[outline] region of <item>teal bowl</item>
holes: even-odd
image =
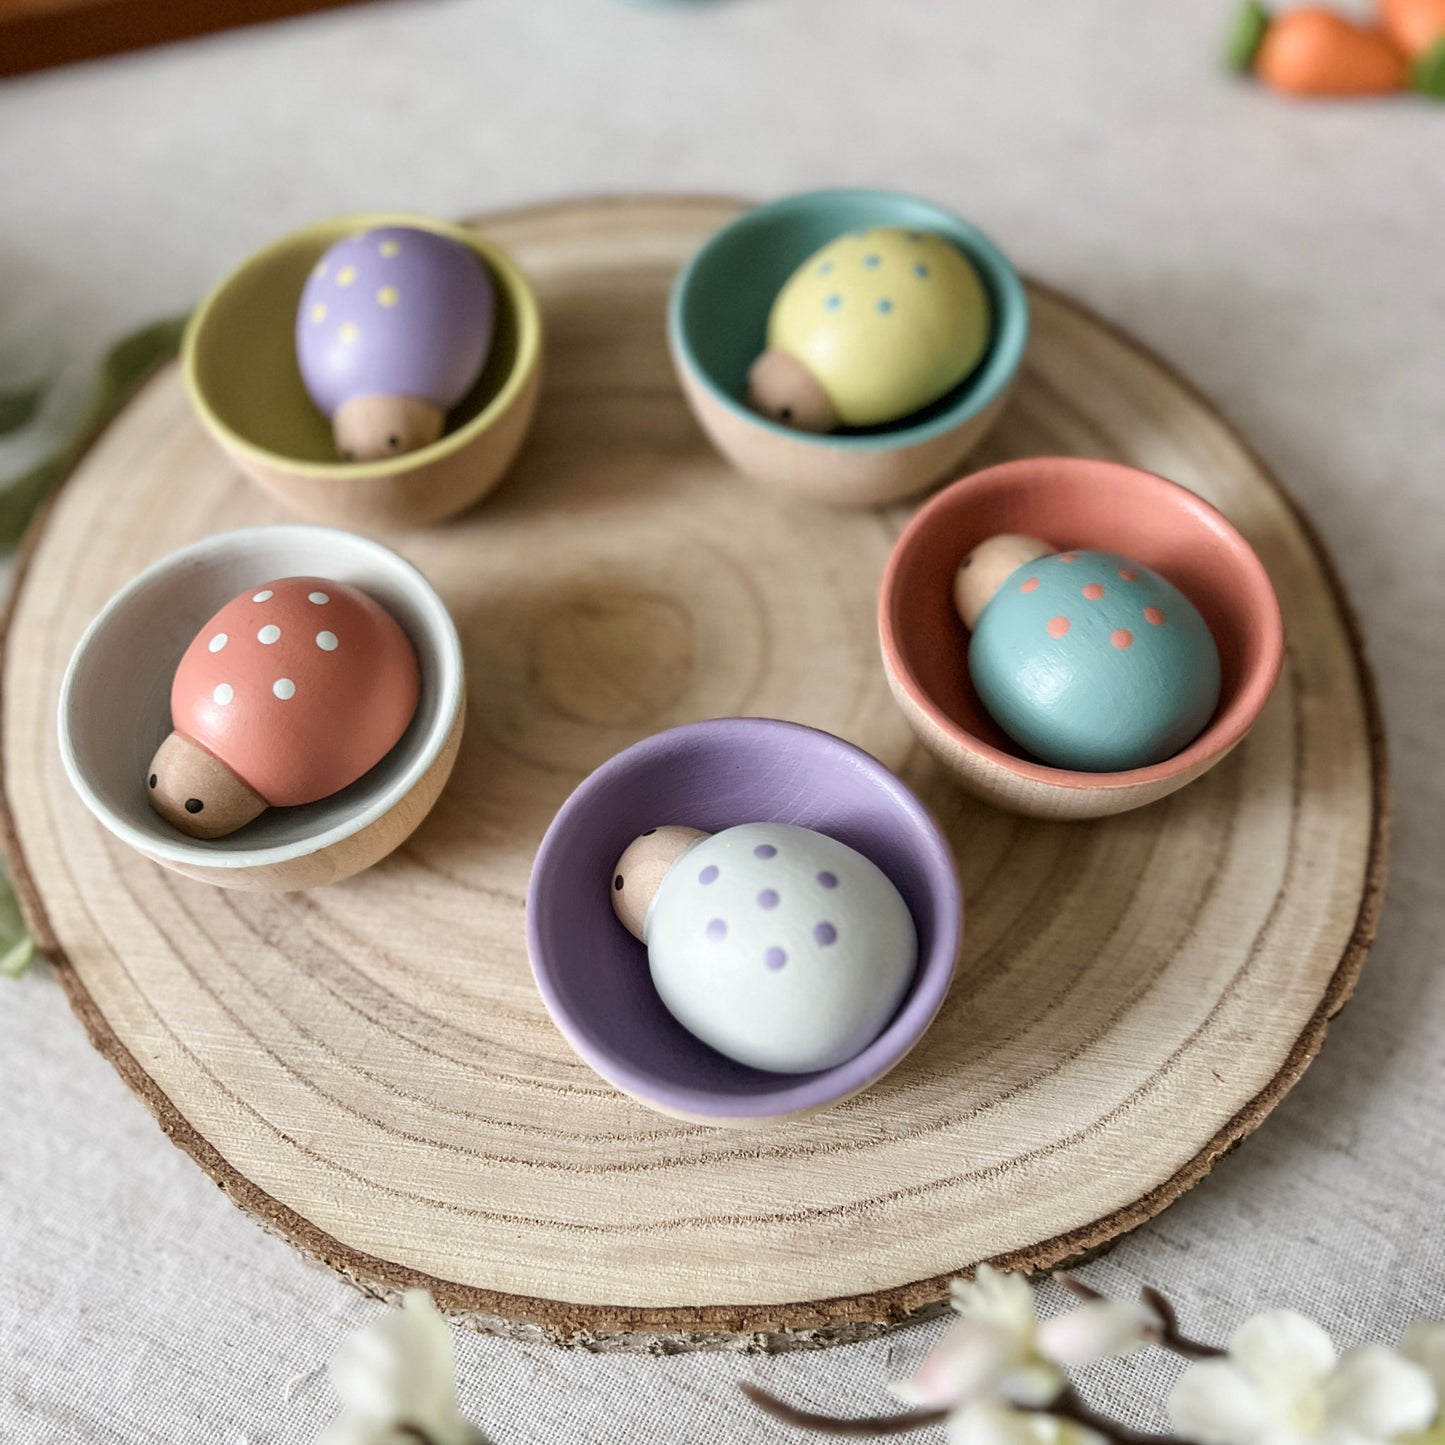
[[[668,334],[673,361],[689,405],[712,442],[742,473],[763,484],[841,507],[878,506],[912,496],[956,475],[957,466],[996,421],[1020,367],[1028,335],[1028,299],[1018,273],[997,246],[967,221],[927,201],[880,190],[840,189],[798,194],[748,211],[710,237],[675,280],[669,301]],[[965,380],[929,407],[887,427],[822,434],[797,432],[751,410],[744,401],[747,369],[764,348],[768,315],[777,292],[800,264],[829,241],[846,232],[880,226],[931,231],[950,239],[970,259],[984,282],[992,304],[993,333],[983,361]]]

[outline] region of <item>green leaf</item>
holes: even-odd
[[[0,875],[0,976],[14,978],[22,974],[34,956],[34,944],[27,930],[14,892],[7,879]]]
[[[0,547],[17,545],[36,509],[78,462],[89,445],[152,371],[176,355],[188,317],[180,316],[153,323],[121,339],[107,352],[98,369],[96,381],[84,412],[72,435],[51,455],[29,471],[0,485]]]
[[[1431,99],[1445,100],[1445,36],[1441,36],[1432,46],[1417,57],[1412,66],[1412,87]]]
[[[0,437],[19,430],[31,420],[48,390],[49,382],[41,382],[24,391],[0,393]]]
[[[1269,12],[1256,0],[1247,0],[1239,11],[1225,48],[1225,64],[1232,70],[1242,74],[1250,73],[1270,23]]]

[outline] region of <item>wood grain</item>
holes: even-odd
[[[211,530],[282,517],[234,473],[188,415],[174,368],[154,378],[77,469],[34,536],[6,640],[2,729],[9,852],[32,918],[90,1035],[178,1142],[255,1218],[364,1287],[385,1293],[422,1283],[452,1315],[480,1328],[604,1349],[777,1348],[855,1338],[941,1308],[948,1276],[986,1258],[1037,1269],[1098,1249],[1169,1204],[1264,1118],[1311,1060],[1354,983],[1373,932],[1384,868],[1384,755],[1373,695],[1344,598],[1307,526],[1238,437],[1158,360],[1060,296],[1034,286],[1035,336],[1014,398],[978,463],[1046,451],[1112,456],[1173,476],[1221,506],[1266,560],[1283,604],[1290,655],[1277,693],[1247,743],[1199,783],[1149,809],[1092,823],[1045,824],[993,811],[950,787],[891,702],[876,653],[874,593],[903,512],[847,514],[765,497],[732,476],[703,441],[673,383],[663,340],[663,296],[677,264],[736,208],[725,201],[661,200],[564,205],[485,221],[537,282],[552,354],[537,425],[510,478],[481,506],[448,527],[395,539],[454,609],[467,655],[470,717],[451,783],[427,822],[384,864],[338,887],[282,896],[227,893],[163,872],[109,838],[67,791],[52,736],[55,698],[68,650],[107,595],[155,557]],[[531,853],[553,811],[585,772],[637,737],[675,723],[728,712],[792,717],[848,736],[903,773],[932,805],[955,845],[969,902],[961,978],[932,1032],[892,1076],[828,1114],[750,1135],[666,1122],[610,1090],[573,1057],[542,1011],[525,960],[521,909]]]

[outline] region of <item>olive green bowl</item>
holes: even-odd
[[[501,249],[472,230],[414,215],[364,214],[318,222],[281,239],[250,258],[209,295],[191,319],[182,346],[182,371],[190,400],[201,421],[245,474],[292,510],[309,519],[367,532],[425,526],[466,509],[498,484],[523,443],[533,417],[540,384],[543,325],[535,293],[513,260]],[[319,258],[335,242],[360,231],[387,225],[411,226],[449,237],[473,250],[494,277],[497,303],[494,338],[483,372],[469,394],[449,413],[446,430],[436,442],[408,454],[360,463],[338,460],[329,422],[311,401],[302,381],[294,346],[295,316],[304,284]]]

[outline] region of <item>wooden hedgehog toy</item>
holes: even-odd
[[[989,538],[966,555],[956,575],[953,600],[970,633],[968,671],[981,702],[1002,729],[1033,756],[1055,767],[1088,772],[1114,772],[1144,767],[1172,756],[1192,742],[1213,716],[1220,693],[1220,665],[1215,642],[1199,611],[1177,587],[1142,563],[1105,551],[1058,551],[1035,538],[1006,534]]]
[[[767,347],[748,371],[748,402],[756,411],[795,429],[817,433],[888,424],[930,405],[974,371],[987,349],[991,332],[990,299],[974,266],[956,247],[938,234],[892,227],[844,234],[808,258],[782,287],[768,315]]]
[[[651,976],[664,1005],[685,1028],[721,1053],[760,1070],[808,1073],[840,1064],[868,1047],[892,1019],[914,975],[918,943],[912,917],[896,887],[876,865],[852,848],[826,835],[793,824],[755,823],[727,828],[713,835],[680,825],[651,829],[628,846],[613,869],[611,898],[620,922],[647,946]]]
[[[460,242],[424,229],[397,226],[378,228],[333,244],[317,264],[302,291],[296,324],[297,357],[303,381],[316,406],[331,419],[337,451],[345,461],[365,461],[403,454],[433,443],[442,433],[446,415],[476,384],[491,346],[496,299],[492,279],[479,257]]]

